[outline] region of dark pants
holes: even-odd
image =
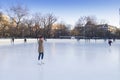
[[[40,52],[38,58],[39,61],[41,59],[42,60],[44,56],[43,52]]]

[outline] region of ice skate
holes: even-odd
[[[41,65],[42,64],[40,59],[39,61],[38,59],[38,65]]]
[[[45,61],[41,60],[41,64],[44,64],[44,62]]]

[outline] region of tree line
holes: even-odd
[[[95,17],[93,16],[88,16],[80,17],[78,21],[76,23],[73,29],[70,29],[71,26],[67,24],[63,23],[57,23],[57,17],[53,14],[50,13],[46,14],[42,14],[39,12],[32,14],[30,14],[29,9],[21,5],[16,5],[11,7],[5,12],[8,14],[4,15],[4,14],[6,14],[1,11],[0,14],[0,38],[12,38],[10,37],[19,38],[36,38],[40,35],[42,35],[46,38],[60,38],[60,36],[77,36],[79,38],[120,38],[120,29],[113,26],[108,25],[104,20],[102,23],[98,23]]]

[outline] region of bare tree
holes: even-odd
[[[84,27],[87,22],[86,20],[86,16],[82,16],[84,17],[80,17],[76,23],[75,27]]]
[[[87,34],[91,33],[92,34],[95,32],[93,32],[95,27],[97,24],[97,22],[95,21],[97,21],[95,16],[86,16],[88,17],[84,16],[82,17],[80,17],[75,26],[76,28],[74,29],[78,32],[80,33],[78,34],[83,34],[80,36],[85,36],[86,38]],[[90,36],[91,36],[91,35],[90,34]]]
[[[42,24],[42,17],[41,13],[36,13],[34,14],[33,15],[32,19],[34,23],[34,24],[40,27],[43,27],[41,26]]]
[[[8,25],[9,27],[9,20],[8,16],[4,15],[1,11],[0,14],[0,23],[1,33],[2,35],[0,36],[5,37],[5,30],[6,32]]]
[[[84,25],[97,25],[97,20],[95,16],[89,16],[87,17],[86,18],[86,24]]]
[[[80,17],[77,22],[75,26],[76,27],[84,27],[85,25],[92,24],[97,24],[96,19],[96,17],[92,16],[82,16],[84,17]]]
[[[52,14],[41,15],[41,13],[36,13],[33,15],[33,19],[32,19],[36,28],[37,28],[35,31],[36,37],[40,34],[45,36],[46,37],[50,37],[51,33],[51,28],[54,22],[55,23],[57,20],[57,18]]]
[[[32,19],[33,18],[28,18],[23,20],[23,24],[25,24],[26,25],[28,29],[28,33],[31,38],[32,28],[34,23]]]
[[[19,25],[24,18],[28,15],[28,9],[26,7],[19,5],[14,6],[10,7],[10,10],[8,12],[9,15],[12,20],[16,23],[16,27],[19,27]]]
[[[8,9],[10,10],[7,10],[9,16],[11,21],[14,25],[15,27],[16,25],[16,35],[19,36],[21,32],[19,32],[19,26],[24,18],[28,15],[28,10],[29,12],[28,8],[27,8],[23,6],[18,4],[19,5],[12,6]]]
[[[60,38],[60,36],[69,36],[70,34],[70,32],[69,25],[67,25],[63,23],[58,23],[52,26],[53,27],[51,33],[52,33],[51,37],[56,38]]]
[[[100,21],[100,24],[108,24],[108,21],[103,19]]]
[[[42,36],[43,32],[43,29],[42,31],[40,30],[44,27],[41,25],[43,25],[42,21],[43,15],[42,17],[41,13],[38,12],[38,13],[33,14],[32,21],[33,19],[34,29],[35,27],[34,31],[35,37],[39,37],[38,36],[40,33]]]
[[[52,14],[45,14],[47,15],[43,16],[42,21],[42,25],[44,28],[44,33],[45,37],[50,38],[51,34],[51,28],[53,24],[57,21],[57,18]]]

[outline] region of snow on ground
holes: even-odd
[[[4,43],[7,44],[8,43],[10,44],[8,45],[4,45],[4,44],[0,45],[0,80],[119,80],[120,78],[120,40],[116,40],[110,47],[107,42],[108,41],[100,40],[82,40],[78,41],[74,39],[50,39],[44,42],[45,50],[44,64],[43,65],[39,65],[37,59],[38,54],[37,49],[38,45],[37,44],[37,40],[35,39],[29,39],[27,43],[23,43],[25,42],[22,40],[15,40],[15,42],[14,44],[9,43],[10,40],[8,40]],[[0,42],[2,41],[1,39]],[[4,42],[4,38],[3,41]]]

